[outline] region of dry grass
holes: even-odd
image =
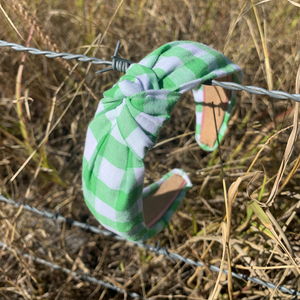
[[[172,251],[195,260],[240,272],[298,290],[300,244],[299,207],[299,142],[291,136],[289,148],[285,150],[292,129],[287,127],[293,124],[293,103],[249,94],[242,92],[234,110],[230,127],[221,147],[228,197],[224,194],[219,150],[207,154],[196,145],[193,134],[195,122],[192,94],[184,95],[172,113],[171,121],[160,131],[159,146],[149,151],[145,161],[147,184],[156,180],[172,168],[183,168],[188,172],[194,185],[166,230],[147,242],[155,244],[161,238],[162,246],[169,245]],[[135,63],[160,45],[173,40],[191,40],[205,43],[224,53],[243,68],[245,75],[244,83],[294,93],[299,61],[299,9],[296,1],[248,1],[176,0],[172,1],[142,0],[107,1],[89,0],[40,1],[0,0],[2,19],[7,14],[6,21],[0,24],[1,39],[39,48],[64,52],[83,53],[108,59],[113,53],[117,40],[123,43],[119,54]],[[98,67],[81,63],[73,71],[74,61],[68,62],[29,55],[1,48],[0,67],[0,194],[41,209],[56,211],[57,207],[64,216],[91,224],[98,225],[85,206],[81,190],[81,162],[87,125],[93,116],[102,93],[113,85],[120,75],[116,71],[95,76]],[[206,268],[195,268],[179,262],[174,265],[169,261],[126,243],[55,223],[0,203],[0,239],[11,247],[37,256],[82,273],[86,273],[129,290],[154,299],[198,299],[292,299],[288,295],[211,272]],[[0,251],[0,299],[123,299],[123,296],[97,286],[68,277],[64,274],[27,260],[13,251]],[[264,175],[252,180],[259,170]],[[262,204],[268,201],[272,205],[267,208]],[[24,165],[30,154],[31,159]]]

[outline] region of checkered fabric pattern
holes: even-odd
[[[88,127],[83,162],[83,191],[86,204],[99,222],[108,229],[132,241],[143,241],[152,237],[165,228],[186,192],[192,185],[184,170],[175,169],[168,173],[160,180],[143,189],[145,170],[143,161],[148,149],[154,146],[159,132],[165,121],[170,118],[170,113],[182,94],[193,89],[196,106],[196,140],[204,150],[213,150],[217,145],[217,141],[212,149],[200,143],[203,100],[203,82],[231,74],[234,82],[240,83],[243,75],[240,67],[230,61],[227,57],[206,45],[194,42],[178,41],[163,45],[136,64],[131,65],[124,76],[109,90],[104,93],[104,97],[99,105],[94,118]],[[157,190],[161,184],[174,173],[179,174],[185,179],[186,183],[168,210],[164,213],[163,217],[150,228],[145,225],[143,214],[143,198]],[[220,141],[225,132],[232,107],[236,97],[235,92],[230,92],[228,108],[218,135]]]

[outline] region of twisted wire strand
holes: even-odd
[[[286,92],[280,91],[270,91],[260,87],[252,86],[243,86],[243,85],[232,82],[220,82],[215,80],[211,80],[211,82],[207,82],[203,84],[223,87],[223,88],[234,91],[245,91],[252,94],[261,95],[266,95],[274,98],[283,100],[290,99],[294,100],[295,101],[300,102],[300,94],[290,94]]]
[[[116,70],[125,73],[132,63],[132,62],[121,58],[117,56],[118,51],[120,47],[120,42],[118,42],[115,51],[114,56],[112,56],[112,61],[103,60],[99,58],[93,57],[89,57],[85,55],[79,54],[63,53],[59,53],[51,51],[43,51],[36,48],[28,47],[23,46],[15,43],[10,43],[0,39],[0,47],[9,47],[17,51],[26,51],[32,54],[37,55],[43,55],[49,58],[55,58],[60,57],[67,60],[75,59],[82,62],[89,62],[96,65],[100,65],[104,64],[109,65],[112,67],[96,72],[98,74],[103,73],[110,70]],[[295,101],[300,102],[300,94],[291,94],[286,92],[280,91],[270,91],[260,87],[252,86],[244,86],[240,84],[231,82],[220,82],[216,80],[212,80],[203,83],[203,84],[223,87],[223,88],[234,91],[245,91],[252,94],[261,95],[266,95],[273,98],[278,99],[284,100],[291,99]]]
[[[23,209],[37,214],[46,218],[52,219],[54,221],[58,220],[72,225],[98,234],[102,234],[106,236],[113,237],[118,240],[130,242],[140,247],[156,253],[158,255],[163,255],[169,258],[173,263],[175,259],[191,265],[199,267],[204,267],[203,263],[199,261],[195,261],[189,258],[185,258],[177,253],[169,252],[167,248],[161,248],[159,242],[156,247],[138,242],[133,242],[129,241],[124,238],[113,233],[109,231],[100,229],[96,227],[67,218],[57,214],[46,211],[39,210],[26,204],[25,205],[6,198],[0,195],[0,201],[19,207],[23,206]],[[244,274],[233,272],[231,272],[231,276],[241,280],[250,281],[256,284],[264,286],[272,289],[276,289],[284,293],[286,293],[300,297],[300,293],[293,289],[289,289],[283,286],[277,286],[269,282],[267,282],[255,277],[250,277]],[[209,265],[208,267],[211,271],[216,272],[220,272],[220,268],[213,265]],[[224,274],[228,275],[228,270],[221,270]],[[83,275],[82,279],[86,278]],[[63,267],[58,267],[61,268],[63,271]]]
[[[96,65],[106,64],[108,65],[112,65],[112,62],[110,61],[103,60],[99,58],[93,57],[89,57],[85,55],[79,54],[63,53],[59,53],[51,51],[43,51],[36,48],[28,47],[23,46],[15,43],[10,43],[3,40],[0,40],[0,47],[9,47],[17,51],[25,51],[35,55],[43,55],[49,58],[56,58],[61,57],[62,59],[69,60],[74,59],[83,62],[89,62]]]
[[[56,270],[60,270],[69,275],[70,274],[74,277],[80,278],[81,280],[86,281],[93,283],[98,284],[108,289],[110,289],[122,294],[127,294],[133,298],[136,298],[143,299],[143,297],[137,293],[131,292],[126,291],[116,286],[111,284],[87,275],[83,275],[75,272],[43,259],[18,251],[20,250],[14,250],[19,254],[20,254],[26,258],[28,259],[47,266]],[[0,242],[0,247],[5,250],[10,251],[11,249],[10,247],[1,241]]]

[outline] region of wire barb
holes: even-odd
[[[126,71],[132,63],[131,62],[131,61],[121,58],[117,56],[120,46],[120,41],[118,41],[114,54],[115,55],[110,58],[112,58],[112,62],[110,63],[112,66],[113,67],[97,71],[96,74],[100,74],[111,70],[119,71],[125,73]]]
[[[162,248],[160,247],[161,241],[162,240],[159,240],[156,247],[153,251],[158,255],[163,255],[167,257],[174,265],[175,263],[175,262],[173,258],[171,257],[169,252],[168,251],[168,246],[165,247],[167,248]]]

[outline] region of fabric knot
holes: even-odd
[[[148,149],[154,146],[159,132],[165,121],[169,119],[173,108],[183,93],[193,89],[196,108],[196,131],[195,138],[200,147],[206,150],[214,150],[217,146],[217,136],[213,121],[212,109],[216,107],[218,137],[220,141],[225,134],[232,107],[235,103],[236,93],[213,87],[204,87],[203,82],[217,78],[221,78],[225,81],[241,82],[243,76],[240,67],[231,62],[226,56],[205,45],[193,42],[179,41],[164,45],[152,52],[140,62],[130,66],[123,77],[109,90],[104,93],[104,97],[98,107],[94,120],[90,123],[87,133],[86,143],[83,161],[83,190],[86,203],[99,222],[108,229],[131,240],[143,241],[153,236],[166,227],[169,221],[186,192],[192,185],[185,172],[179,169],[173,169],[160,180],[143,189],[145,170],[143,161]]]

